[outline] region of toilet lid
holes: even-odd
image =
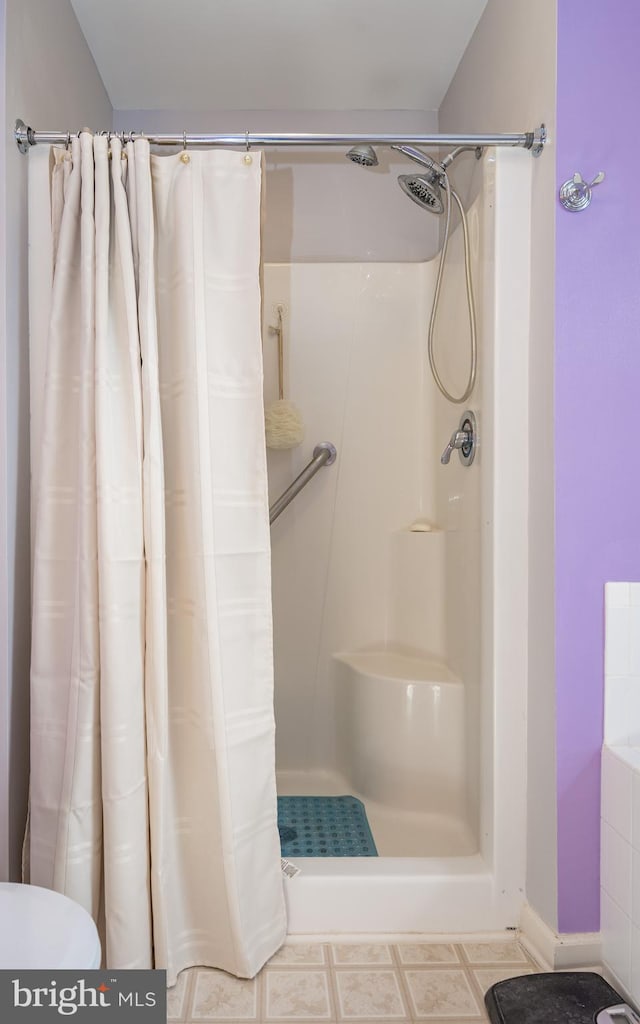
[[[100,967],[101,951],[97,929],[91,917],[85,909],[60,893],[32,885],[9,883],[0,883],[0,969],[91,969]]]

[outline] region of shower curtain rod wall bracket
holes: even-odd
[[[531,151],[533,157],[538,157],[542,154],[547,138],[547,132],[545,124],[543,122],[533,133],[532,143],[530,147]]]
[[[374,135],[350,134],[281,133],[253,134],[246,132],[231,135],[181,133],[148,135],[142,132],[126,131],[101,133],[120,138],[123,143],[144,138],[152,145],[182,147],[187,146],[219,146],[247,148],[253,146],[336,146],[347,148],[360,144],[391,146],[395,144],[431,146],[463,146],[476,147],[499,146],[521,147],[530,150],[533,156],[539,156],[543,150],[546,139],[546,130],[543,124],[533,132],[515,133],[463,135],[459,134],[382,134]],[[71,133],[58,131],[35,131],[21,119],[16,119],[14,137],[20,153],[27,153],[30,147],[37,144],[62,145],[67,144]]]
[[[28,153],[30,146],[35,144],[35,140],[33,137],[33,130],[26,125],[21,119],[17,119],[15,125],[14,134],[17,146],[22,155]]]

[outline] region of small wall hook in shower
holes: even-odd
[[[591,182],[586,182],[579,172],[574,173],[573,177],[564,182],[559,191],[559,197],[561,205],[570,212],[579,212],[590,205],[592,197],[592,189],[603,181],[606,174],[601,170]]]

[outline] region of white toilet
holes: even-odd
[[[36,886],[12,883],[0,883],[0,969],[99,969],[101,962],[101,946],[96,926],[85,909],[62,894]]]

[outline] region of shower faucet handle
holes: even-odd
[[[455,430],[452,435],[451,438],[441,456],[441,464],[448,464],[454,450],[461,450],[470,443],[469,431],[464,430]]]
[[[458,429],[453,432],[449,441],[441,456],[440,462],[445,465],[449,464],[452,455],[455,450],[459,450],[461,463],[466,466],[470,466],[474,459],[477,442],[477,433],[476,420],[473,412],[467,411],[462,415]]]

